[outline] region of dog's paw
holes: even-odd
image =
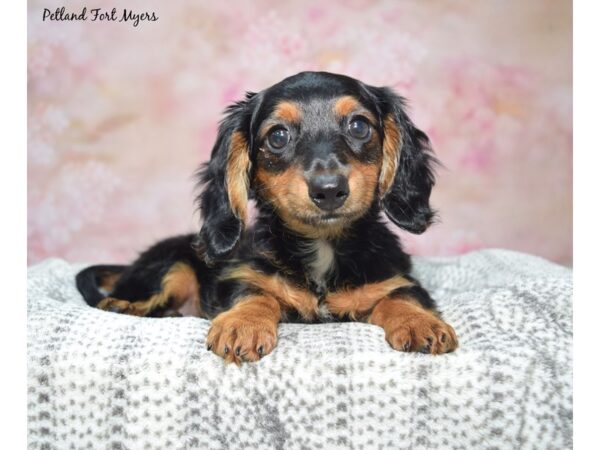
[[[230,310],[222,313],[214,319],[206,339],[207,349],[222,357],[228,362],[235,362],[235,363],[256,361],[268,354],[274,349],[277,341],[277,323],[268,317],[247,314],[243,311]]]
[[[422,313],[414,314],[407,317],[398,317],[391,320],[384,325],[385,336],[388,343],[396,350],[410,352],[417,352],[431,354],[440,354],[450,352],[454,350],[458,347],[458,340],[454,329],[449,325],[428,311],[423,311]]]
[[[137,311],[131,302],[111,297],[106,297],[98,303],[96,307],[105,311],[131,315],[139,315]]]

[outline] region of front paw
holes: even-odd
[[[450,352],[454,350],[458,347],[458,340],[454,329],[449,325],[428,311],[423,311],[422,313],[414,314],[407,317],[399,317],[391,320],[384,326],[386,341],[396,350],[410,352],[417,352],[431,354],[440,354]]]
[[[206,339],[207,349],[222,357],[228,362],[235,362],[235,363],[256,361],[271,352],[277,343],[277,323],[267,317],[246,314],[242,311],[231,310],[222,313],[214,319]]]

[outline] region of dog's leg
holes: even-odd
[[[248,295],[241,299],[230,309],[219,314],[213,321],[206,340],[207,348],[228,361],[238,364],[242,361],[256,361],[273,350],[277,341],[277,329],[281,316],[281,309],[278,301],[273,297],[267,294]]]
[[[354,320],[364,319],[373,309],[376,304],[395,290],[415,286],[413,281],[400,275],[381,281],[362,285],[358,287],[342,290],[328,294],[326,298],[327,305],[330,312],[339,317],[349,317]]]
[[[451,326],[440,319],[434,311],[424,308],[412,295],[399,293],[393,296],[382,299],[373,309],[367,320],[371,324],[383,327],[387,341],[395,350],[436,354],[447,353],[457,348],[458,340],[455,331]]]
[[[349,317],[355,320],[361,320],[384,328],[386,339],[395,350],[431,353],[444,353],[454,350],[458,344],[455,332],[452,327],[441,320],[434,309],[434,303],[425,289],[421,287],[413,280],[398,275],[387,280],[363,285],[354,289],[344,290],[328,295],[326,300],[329,310],[339,317]]]
[[[193,303],[198,310],[199,306],[199,283],[192,268],[188,265],[184,263],[175,263],[166,273],[161,282],[160,291],[152,295],[147,300],[131,301],[118,298],[118,291],[115,292],[115,296],[108,296],[98,303],[97,307],[104,310],[130,315],[139,316],[173,316],[173,311],[176,311],[188,302]],[[200,310],[197,315],[201,315]]]

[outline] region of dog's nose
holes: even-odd
[[[340,175],[318,175],[311,179],[309,183],[309,195],[312,200],[321,210],[332,211],[342,206],[349,195],[349,188],[347,178]]]

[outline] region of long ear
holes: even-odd
[[[398,226],[412,233],[419,234],[425,231],[432,222],[435,215],[429,204],[430,193],[435,182],[433,168],[438,163],[432,153],[429,139],[425,133],[416,128],[405,112],[405,100],[387,88],[375,88],[378,105],[382,113],[381,123],[384,135],[383,146],[383,162],[379,180],[379,193],[382,207],[388,217]]]
[[[249,190],[249,176],[251,168],[250,149],[250,126],[253,109],[254,93],[247,93],[246,99],[228,107],[225,116],[220,125],[216,141],[212,150],[210,161],[202,166],[199,172],[200,184],[204,184],[204,189],[197,199],[203,219],[203,224],[195,245],[208,264],[226,257],[235,249],[246,224]]]

